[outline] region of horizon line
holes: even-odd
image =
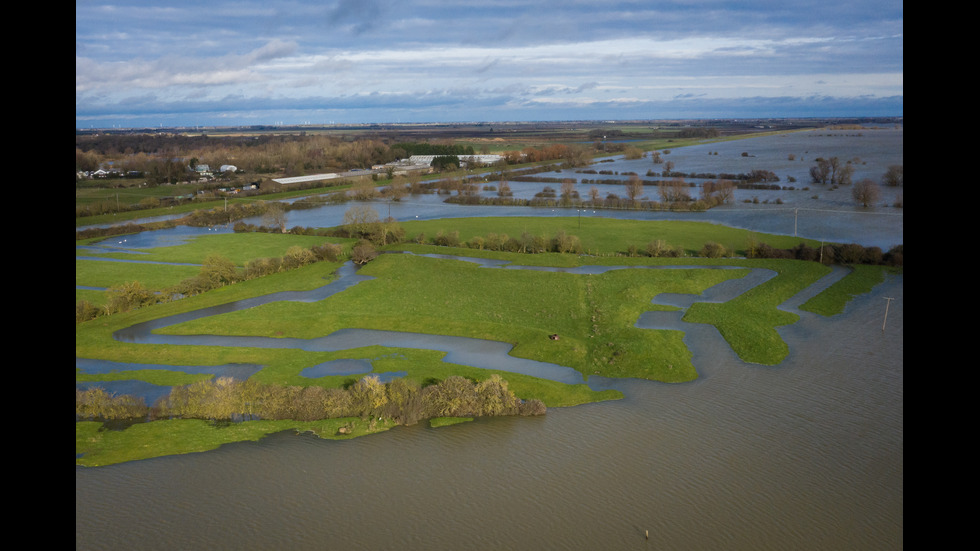
[[[783,121],[802,120],[806,121],[819,120],[890,120],[903,119],[905,115],[869,115],[863,116],[842,115],[838,116],[801,116],[703,117],[652,118],[648,119],[550,119],[528,120],[470,120],[460,121],[388,122],[310,123],[266,123],[215,125],[199,124],[161,126],[123,126],[75,127],[76,131],[115,130],[131,130],[198,129],[259,128],[271,127],[276,128],[322,128],[345,127],[400,126],[436,126],[500,124],[504,125],[554,123],[634,123],[700,121]]]

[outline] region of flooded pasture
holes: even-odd
[[[827,318],[800,311],[801,321],[779,330],[791,353],[778,367],[742,363],[716,334],[689,329],[685,337],[701,377],[683,385],[589,377],[590,387],[621,389],[623,400],[552,409],[543,417],[482,419],[436,430],[420,424],[348,441],[330,441],[288,432],[203,453],[158,458],[99,468],[76,467],[76,549],[507,549],[522,548],[553,549],[894,549],[903,547],[903,276],[897,275],[849,303],[844,313]],[[796,230],[805,237],[888,247],[902,242],[901,214],[868,214],[830,200]],[[772,163],[792,152],[805,155],[801,170],[809,170],[811,156],[843,155],[839,148],[792,142],[803,134],[773,144],[748,140],[673,150],[670,154],[681,171],[726,157],[764,161],[763,152],[774,148]],[[649,219],[699,219],[793,235],[794,214],[768,205],[733,205],[703,213],[632,213]],[[513,215],[568,216],[567,212],[446,205],[435,195],[390,205],[397,219]],[[290,225],[323,226],[338,224],[349,205],[290,213]],[[901,163],[900,133],[897,163],[892,145],[878,158],[859,150],[857,136],[837,137],[879,177],[884,165]],[[367,335],[346,331],[323,346],[360,345],[361,339],[414,339],[413,335]],[[469,365],[507,354],[479,352],[452,360]],[[137,237],[141,244],[187,235],[177,232]],[[636,322],[656,327],[674,320],[642,319]],[[792,191],[784,201],[812,201]],[[682,305],[690,296],[659,297]],[[741,289],[722,287],[711,292],[736,293]],[[359,366],[333,365],[321,369],[355,369]],[[795,310],[803,296],[783,306]],[[782,175],[784,168],[758,165]]]

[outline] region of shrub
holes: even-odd
[[[864,255],[862,263],[873,265],[882,264],[884,259],[884,254],[880,248],[872,246],[864,249]]]
[[[547,409],[545,405],[542,401],[535,399],[522,402],[518,407],[518,411],[519,415],[526,416],[542,415],[545,414]]]
[[[76,417],[80,419],[101,420],[131,419],[146,418],[149,411],[143,399],[128,395],[118,396],[108,392],[99,386],[83,391],[76,388]]]
[[[903,256],[904,246],[900,245],[889,250],[885,256],[885,260],[889,265],[898,266],[903,266]]]
[[[576,254],[581,253],[582,249],[581,242],[577,236],[567,234],[564,230],[560,230],[552,240],[551,250],[555,252],[564,253],[572,253]]]
[[[372,260],[378,256],[378,253],[373,244],[369,241],[362,239],[354,246],[351,255],[351,259],[355,264],[362,265]]]
[[[228,259],[220,255],[212,254],[207,257],[204,261],[200,271],[200,277],[207,282],[209,288],[214,288],[232,283],[240,279],[235,265]]]
[[[331,243],[326,243],[312,247],[311,251],[319,261],[326,261],[333,262],[337,261],[342,251],[342,247],[339,245]]]
[[[316,256],[312,250],[296,245],[289,247],[283,259],[283,264],[286,269],[293,269],[312,263],[316,261]]]
[[[247,262],[245,269],[245,278],[250,279],[267,275],[278,272],[283,268],[281,258],[261,258]]]
[[[808,246],[803,243],[801,243],[792,249],[794,257],[799,260],[814,261],[818,260],[819,256],[819,251]]]
[[[711,258],[719,258],[728,256],[728,252],[723,245],[714,242],[707,242],[700,252],[700,256]]]
[[[646,253],[652,257],[677,257],[681,255],[680,251],[669,245],[664,240],[655,240],[648,243],[646,247]]]
[[[459,232],[455,231],[445,234],[441,229],[434,238],[434,244],[439,246],[456,247],[460,246]]]
[[[99,315],[99,309],[97,306],[86,300],[80,300],[76,302],[76,323],[87,321],[93,319]]]
[[[843,264],[861,264],[865,256],[863,246],[856,244],[846,244],[837,248],[836,253],[836,257],[837,261]]]
[[[110,287],[107,291],[106,311],[110,313],[123,312],[138,308],[155,303],[157,299],[153,292],[143,286],[141,282],[137,281],[132,281],[118,286]]]

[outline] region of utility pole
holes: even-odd
[[[886,300],[886,307],[882,328],[882,333],[883,331],[884,333],[887,320],[888,311],[890,303],[890,302],[895,299],[891,297],[884,297]]]

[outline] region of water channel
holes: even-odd
[[[545,417],[493,418],[436,430],[420,424],[350,441],[329,441],[289,432],[204,453],[158,458],[99,468],[76,468],[76,549],[84,549],[568,549],[894,549],[903,547],[903,276],[894,276],[849,304],[843,314],[827,318],[802,312],[800,321],[780,330],[791,355],[778,366],[747,365],[708,333],[688,336],[700,379],[682,384],[589,378],[591,387],[621,389],[623,400],[549,410]],[[901,232],[872,231],[872,238],[901,243]],[[847,242],[862,242],[870,235],[857,230]],[[848,231],[832,224],[815,233]],[[637,320],[654,326],[664,320]]]

